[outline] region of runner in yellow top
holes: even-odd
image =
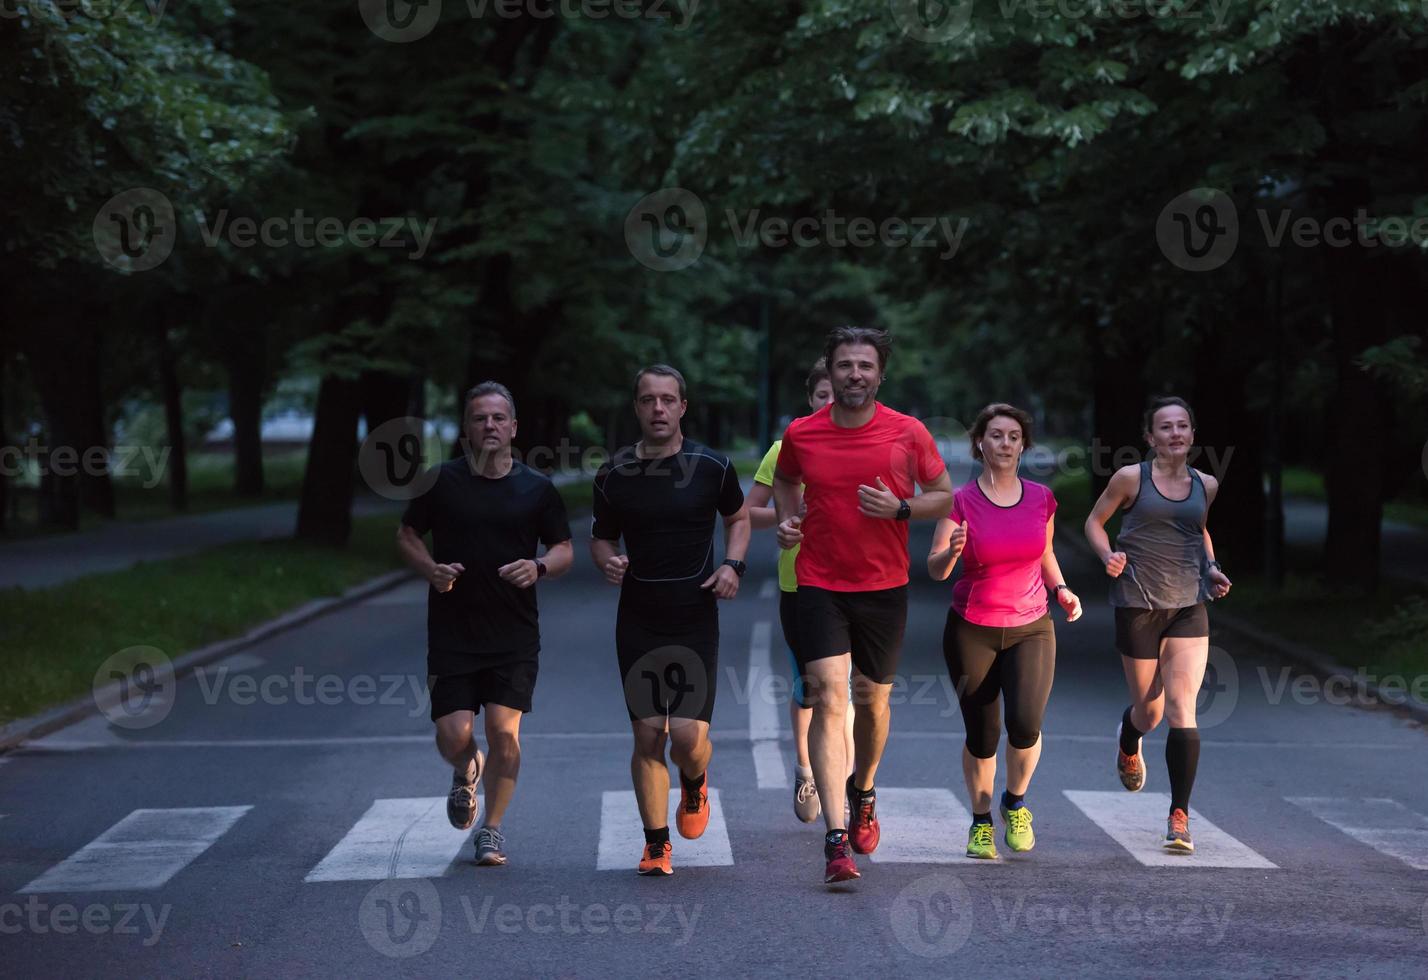
[[[808,752],[808,732],[812,717],[812,704],[805,702],[805,692],[795,653],[798,640],[797,620],[794,599],[798,586],[795,570],[798,547],[779,552],[780,620],[790,658],[793,686],[790,708],[790,720],[796,748],[795,811],[802,822],[813,822],[821,815],[821,807],[814,783]],[[748,500],[753,528],[757,530],[776,527],[777,521],[772,499],[774,475],[782,440],[776,440],[759,465]],[[809,407],[815,412],[832,400],[832,387],[824,360],[820,358],[814,365],[806,381]],[[849,712],[845,735],[849,760],[853,759],[852,732],[853,713]]]

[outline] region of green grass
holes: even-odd
[[[233,492],[233,458],[231,453],[194,453],[189,456],[189,496],[187,513],[200,513],[298,499],[306,461],[306,447],[269,450],[264,457],[264,491],[260,497],[242,497]],[[154,478],[144,473],[137,477],[124,476],[113,479],[117,520],[141,521],[176,516],[170,505],[167,478],[153,486],[144,486]],[[39,526],[37,493],[33,487],[20,485],[12,488],[17,498],[15,520],[7,522],[5,538],[25,538],[65,532]],[[107,520],[82,509],[79,530],[92,530],[105,524]]]
[[[400,566],[394,543],[395,520],[391,515],[355,519],[350,545],[342,551],[291,541],[234,543],[185,557],[142,563],[129,570],[88,576],[60,586],[35,590],[0,590],[0,621],[6,624],[0,662],[6,681],[0,692],[0,724],[89,692],[99,665],[108,657],[131,646],[153,646],[172,657],[218,640],[237,636],[256,625],[315,598],[340,594],[343,590]]]

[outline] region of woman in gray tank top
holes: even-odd
[[[1124,788],[1135,793],[1145,786],[1146,772],[1141,738],[1165,717],[1170,726],[1166,749],[1167,773],[1171,788],[1171,805],[1164,845],[1168,850],[1187,853],[1194,851],[1189,828],[1189,799],[1198,764],[1200,744],[1194,711],[1208,660],[1209,623],[1205,603],[1228,595],[1231,585],[1215,558],[1205,519],[1219,487],[1216,478],[1193,469],[1187,462],[1194,439],[1194,416],[1188,404],[1178,397],[1154,398],[1144,416],[1145,436],[1153,458],[1115,472],[1085,524],[1086,537],[1113,580],[1109,596],[1115,611],[1116,639],[1131,698],[1118,727],[1117,774]],[[1103,526],[1118,509],[1124,515],[1114,549]]]

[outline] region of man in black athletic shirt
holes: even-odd
[[[672,874],[668,822],[669,776],[665,748],[680,770],[682,796],[675,823],[687,840],[701,836],[709,820],[707,768],[713,750],[707,734],[715,697],[718,645],[717,600],[736,596],[752,527],[736,471],[727,458],[683,436],[680,422],[687,409],[685,378],[671,366],[654,365],[636,374],[635,407],[643,438],[636,445],[619,450],[596,474],[593,504],[591,557],[610,583],[622,586],[615,639],[635,745],[630,768],[647,841],[637,870],[641,875]],[[716,513],[724,518],[726,561],[715,567],[713,540]],[[624,537],[627,555],[618,554],[619,538]]]
[[[520,762],[519,729],[522,713],[531,711],[540,644],[535,584],[539,579],[559,577],[571,567],[574,552],[563,500],[549,479],[512,458],[511,446],[517,427],[513,397],[502,384],[486,381],[467,392],[462,457],[442,463],[432,488],[409,503],[398,532],[398,547],[404,558],[428,583],[428,673],[431,677],[431,709],[439,752],[455,768],[446,811],[454,828],[471,828],[478,814],[477,784],[483,774],[483,758],[474,738],[475,715],[484,708],[489,759],[484,764],[487,814],[475,840],[477,864],[501,865],[507,862],[500,822],[514,791]],[[544,558],[535,558],[538,539],[547,548]],[[434,541],[429,553],[422,537],[430,530]]]

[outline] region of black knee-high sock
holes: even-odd
[[[1123,715],[1120,734],[1120,750],[1127,755],[1134,755],[1138,750],[1138,742],[1143,737],[1143,733],[1135,728],[1131,720],[1132,707],[1128,705]]]
[[[1166,761],[1171,790],[1171,810],[1178,808],[1188,812],[1191,792],[1196,776],[1200,751],[1200,736],[1197,728],[1169,728],[1166,748]]]

